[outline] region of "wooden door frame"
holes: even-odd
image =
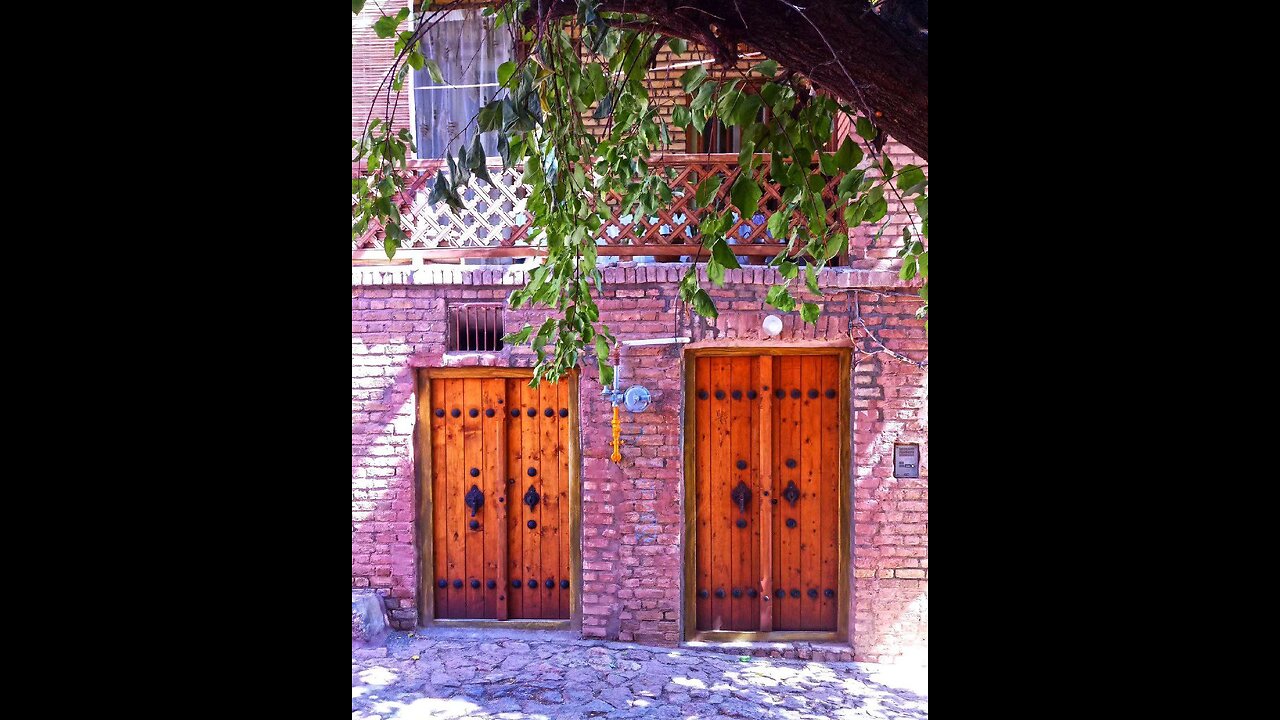
[[[571,590],[569,620],[520,619],[508,620],[473,619],[439,619],[434,617],[434,556],[432,458],[430,383],[434,379],[480,378],[485,379],[532,378],[532,368],[472,366],[456,368],[418,368],[416,381],[417,409],[415,428],[415,444],[418,450],[414,473],[418,499],[415,529],[419,551],[415,559],[418,576],[418,626],[489,627],[568,630],[581,631],[581,587],[582,581],[580,469],[579,370],[575,368],[567,376],[569,387],[569,420],[568,457],[570,574]]]
[[[851,598],[850,559],[852,524],[850,489],[851,466],[850,401],[852,348],[848,347],[785,346],[686,347],[684,362],[686,375],[682,411],[684,415],[684,470],[683,474],[684,552],[682,635],[686,640],[720,642],[743,641],[825,641],[850,642],[848,619]],[[696,611],[697,535],[696,518],[697,500],[696,415],[692,403],[696,390],[696,359],[704,357],[748,356],[792,356],[797,355],[836,355],[839,359],[839,427],[841,436],[838,499],[838,548],[837,626],[835,631],[698,631]]]

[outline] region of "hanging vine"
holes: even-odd
[[[757,92],[744,91],[742,79],[713,78],[701,63],[690,67],[679,80],[691,103],[675,108],[669,124],[651,98],[645,77],[664,44],[678,55],[688,51],[686,37],[673,37],[672,22],[659,23],[653,14],[601,11],[601,1],[507,0],[485,8],[483,14],[529,49],[522,59],[502,63],[495,72],[499,90],[471,119],[477,130],[434,176],[427,202],[462,210],[462,192],[474,178],[494,186],[479,133],[496,132],[503,169],[523,167],[522,183],[530,188],[526,209],[532,219],[527,241],[547,248],[545,261],[530,271],[528,284],[510,294],[512,308],[537,304],[555,311],[538,327],[528,325],[504,337],[504,343],[529,344],[537,355],[533,382],[557,379],[594,353],[603,385],[613,382],[608,356],[617,339],[601,318],[592,289],[604,287],[597,261],[596,233],[612,216],[606,200],[612,192],[623,198],[619,212],[647,216],[671,203],[674,168],[666,176],[649,170],[651,152],[670,148],[672,133],[687,126],[700,130],[712,117],[741,133],[740,172],[728,192],[734,207],[753,214],[763,194],[753,170],[768,162],[767,177],[783,188],[782,204],[766,222],[769,233],[787,244],[769,263],[782,279],[768,290],[765,302],[783,312],[798,311],[805,322],[816,323],[822,305],[796,299],[791,290],[799,281],[819,298],[818,271],[848,247],[847,227],[829,224],[823,189],[837,176],[836,200],[846,226],[878,225],[877,239],[890,225],[888,192],[905,211],[909,199],[915,210],[903,231],[901,279],[923,278],[920,314],[928,325],[928,183],[924,166],[893,167],[872,112],[817,92],[804,73],[765,59],[749,69],[761,82]],[[421,11],[414,30],[400,30],[410,15],[408,8],[382,15],[372,26],[380,38],[395,38],[395,58],[375,98],[361,138],[352,141],[353,162],[365,161],[367,173],[352,180],[353,238],[379,227],[389,259],[406,239],[408,159],[416,149],[409,129],[394,127],[395,107],[410,69],[427,71],[437,85],[444,82],[439,66],[420,52],[421,39],[457,1]],[[698,184],[691,206],[707,210],[698,229],[709,282],[722,287],[726,270],[740,267],[726,234],[735,222],[733,207],[716,211],[709,207],[724,178],[712,173]],[[718,62],[730,67],[739,59],[732,33],[716,34],[704,26],[675,24],[677,30],[711,48]],[[695,261],[678,285],[679,297],[705,318],[719,315],[711,295],[702,287]],[[845,138],[834,152],[825,152],[840,114],[848,116],[859,139]],[[365,2],[352,0],[353,13],[360,13]],[[380,97],[385,116],[372,115]],[[867,156],[870,167],[857,169]]]

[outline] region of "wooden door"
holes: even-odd
[[[836,630],[839,568],[839,475],[841,452],[839,397],[839,362],[836,355],[813,356],[780,356],[773,359],[773,489],[773,585],[772,630]]]
[[[539,389],[528,388],[528,378],[439,377],[430,379],[431,468],[434,614],[437,619],[567,619],[569,615],[569,382],[543,383]]]
[[[699,631],[760,631],[789,630],[836,631],[839,567],[839,474],[841,465],[840,364],[838,356],[697,356],[694,365],[693,425],[695,434],[695,592],[696,626]]]

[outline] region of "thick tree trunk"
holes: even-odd
[[[874,8],[863,0],[601,0],[600,10],[647,14],[665,34],[703,43],[722,61],[732,61],[737,43],[742,43],[807,76],[819,87],[871,115],[877,127],[928,160],[928,31],[927,0],[882,0]],[[578,0],[543,0],[542,11],[553,17],[574,13]]]

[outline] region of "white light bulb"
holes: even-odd
[[[769,336],[774,337],[778,336],[782,330],[783,325],[781,319],[775,315],[768,315],[764,320],[762,325],[764,330]]]

